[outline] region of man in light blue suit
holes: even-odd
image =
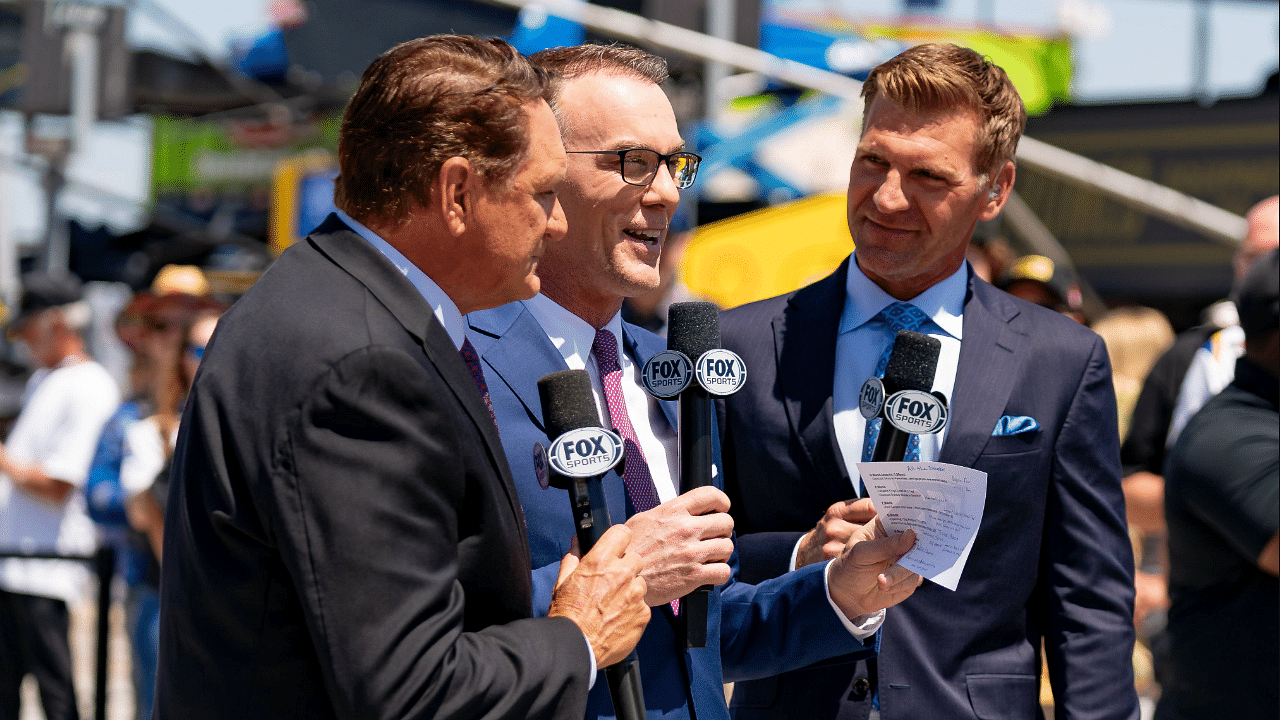
[[[727,719],[723,682],[760,677],[837,657],[871,655],[883,609],[911,595],[920,579],[894,563],[913,543],[912,535],[885,537],[881,526],[868,522],[836,559],[754,586],[736,582],[731,520],[718,471],[713,486],[680,492],[673,403],[649,398],[636,379],[646,359],[666,347],[663,339],[620,320],[623,297],[644,294],[657,286],[659,253],[682,189],[693,182],[699,158],[684,151],[672,108],[659,84],[667,77],[664,60],[630,47],[584,46],[547,51],[532,58],[552,76],[552,102],[569,155],[567,176],[558,193],[570,228],[564,240],[549,245],[537,268],[542,292],[533,299],[469,315],[468,335],[482,360],[492,405],[525,513],[534,569],[534,612],[546,612],[560,557],[569,551],[574,529],[567,492],[547,487],[536,469],[535,447],[548,445],[536,383],[545,374],[569,368],[588,370],[602,417],[625,438],[630,459],[623,474],[611,473],[603,480],[613,521],[627,524],[634,535],[629,549],[643,556],[652,618],[637,649],[648,718]],[[706,648],[684,649],[678,599],[702,585],[720,586],[710,594]],[[588,718],[614,717],[605,682],[597,681],[588,703]]]

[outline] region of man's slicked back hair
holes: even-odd
[[[339,139],[339,176],[335,185],[335,205],[364,224],[405,221],[413,204],[428,205],[435,178],[444,162],[451,157],[465,157],[490,186],[509,182],[523,162],[528,148],[526,104],[547,96],[547,76],[503,40],[453,35],[436,35],[405,42],[386,51],[367,68],[355,93],[344,112]]]
[[[649,81],[660,86],[668,77],[668,67],[665,59],[635,47],[623,44],[615,43],[606,45],[590,44],[546,49],[530,56],[530,61],[549,75],[549,87],[548,100],[563,130],[565,126],[565,120],[560,113],[557,100],[565,82],[589,73],[600,72]]]
[[[952,111],[958,108],[968,108],[979,117],[975,162],[979,172],[985,175],[996,172],[1006,161],[1012,161],[1026,122],[1025,106],[1004,70],[973,50],[946,43],[932,43],[914,46],[873,69],[863,84],[864,116],[880,93],[909,113],[918,115]]]

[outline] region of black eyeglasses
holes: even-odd
[[[702,158],[695,153],[682,151],[669,154],[662,154],[650,149],[633,148],[622,150],[594,151],[566,151],[571,154],[617,155],[620,159],[620,172],[625,183],[640,186],[648,186],[654,179],[661,164],[665,163],[677,187],[683,189],[690,187],[696,178],[698,167]]]

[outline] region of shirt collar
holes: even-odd
[[[465,338],[465,323],[455,303],[436,283],[388,242],[358,221],[352,218],[341,210],[336,210],[337,216],[389,260],[411,283],[420,293],[432,309],[434,314],[446,331],[456,347],[461,349]]]
[[[937,328],[956,339],[962,339],[963,325],[963,308],[968,282],[968,265],[967,260],[958,270],[909,301],[926,314]],[[869,322],[881,311],[896,300],[865,275],[858,266],[855,257],[851,256],[847,275],[845,303],[840,322],[839,334],[854,331]]]
[[[571,368],[585,367],[596,335],[596,330],[592,325],[544,295],[540,293],[533,298],[522,302],[535,318]],[[613,333],[619,344],[620,354],[622,345],[622,319],[619,311],[608,322],[604,327]]]

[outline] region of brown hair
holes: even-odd
[[[335,205],[362,222],[398,223],[408,216],[412,203],[427,205],[439,167],[450,157],[466,157],[490,186],[508,182],[523,161],[527,148],[525,104],[546,95],[546,76],[505,41],[453,35],[436,35],[402,43],[382,54],[366,70],[344,114],[339,139],[339,176],[335,184]]]
[[[953,44],[932,43],[915,46],[874,68],[863,83],[864,115],[880,93],[911,114],[940,112],[959,107],[969,108],[979,116],[975,163],[982,175],[994,173],[1006,162],[1013,160],[1018,142],[1025,128],[1026,116],[1025,106],[1004,70],[976,52]]]
[[[531,55],[529,59],[537,67],[546,72],[549,77],[548,100],[563,131],[566,120],[561,116],[557,100],[566,81],[594,72],[602,72],[649,81],[660,86],[668,77],[667,63],[665,59],[635,47],[615,43],[610,45],[592,44],[547,49]]]

